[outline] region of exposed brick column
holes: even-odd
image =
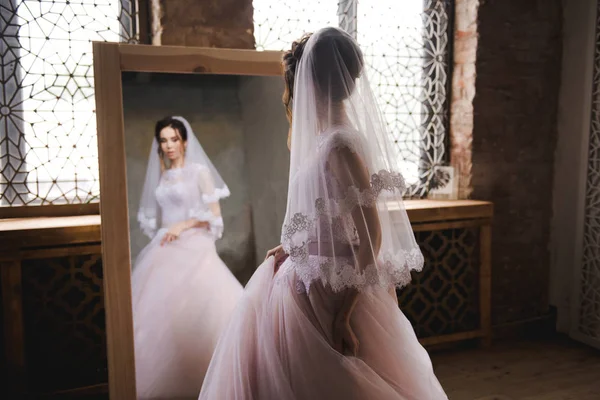
[[[151,0],[150,13],[152,36],[152,45],[172,45],[202,47],[212,47],[246,49],[255,49],[253,30],[253,13],[252,0]]]
[[[455,167],[459,180],[458,197],[462,199],[469,198],[472,191],[472,152],[473,130],[473,101],[475,94],[475,86],[476,70],[475,66],[478,42],[477,33],[477,16],[479,0],[455,0],[455,9],[454,62],[453,69],[450,129],[450,137],[451,147],[450,151],[451,163]]]

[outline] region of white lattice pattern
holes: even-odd
[[[355,36],[363,49],[368,67],[367,72],[393,139],[397,145],[399,168],[409,184],[406,195],[419,197],[425,195],[429,189],[438,185],[437,176],[438,167],[447,164],[448,125],[449,119],[449,91],[451,67],[450,44],[452,35],[453,1],[445,0],[384,0],[370,1],[348,0],[313,0],[285,2],[270,0],[254,0],[255,33],[257,49],[285,50],[304,33],[314,31],[325,26],[340,26]]]
[[[0,4],[0,64],[3,90],[0,96],[0,206],[72,203],[83,203],[97,201],[99,193],[96,130],[91,41],[137,41],[136,26],[135,0],[3,0]]]

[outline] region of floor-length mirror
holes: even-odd
[[[268,249],[278,244],[287,191],[289,154],[286,145],[288,126],[281,100],[283,81],[278,77],[123,72],[122,76],[128,207],[132,273],[131,277],[137,390],[139,398],[197,398],[206,369],[220,333],[225,327],[246,282]]]

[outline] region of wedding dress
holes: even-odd
[[[189,142],[185,166],[178,169],[167,169],[157,178],[147,179],[146,184],[153,186],[152,180],[159,179],[154,191],[155,204],[149,198],[144,200],[138,216],[142,229],[153,239],[142,251],[135,262],[132,275],[132,288],[136,379],[138,399],[162,399],[197,398],[207,368],[218,339],[243,291],[242,287],[217,254],[215,240],[221,237],[223,230],[223,219],[209,206],[230,194],[225,185],[216,188],[211,171],[212,164],[191,162],[200,160],[191,143],[196,139],[188,128]],[[191,218],[208,222],[209,228],[195,228],[185,231],[174,241],[161,245],[161,241],[170,226]],[[153,157],[157,146],[153,146],[149,168],[155,168]]]
[[[200,396],[201,400],[294,400],[298,399],[415,400],[448,399],[434,373],[429,356],[420,344],[410,323],[399,308],[393,287],[410,284],[410,270],[421,270],[423,257],[416,242],[402,202],[405,184],[401,175],[394,171],[394,156],[366,78],[348,65],[362,67],[362,55],[353,39],[339,29],[327,28],[312,35],[306,44],[296,75],[294,93],[290,175],[287,212],[282,231],[282,246],[289,256],[276,271],[275,258],[270,257],[257,270],[249,282],[227,328],[222,334],[210,364]],[[336,318],[351,293],[358,293],[355,307],[350,315],[350,326],[358,341],[357,353],[336,349],[335,328]]]

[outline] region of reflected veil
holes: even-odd
[[[185,154],[185,165],[190,165],[195,164],[202,167],[204,185],[202,194],[202,198],[205,204],[215,203],[221,199],[228,197],[230,195],[230,191],[220,175],[206,154],[187,120],[183,117],[175,116],[174,119],[181,121],[184,125],[188,134],[187,148]],[[138,221],[142,230],[148,237],[153,238],[156,234],[158,228],[159,214],[159,207],[155,192],[158,185],[164,168],[159,153],[159,145],[157,140],[153,140],[148,162],[145,180],[142,192],[138,214]]]

